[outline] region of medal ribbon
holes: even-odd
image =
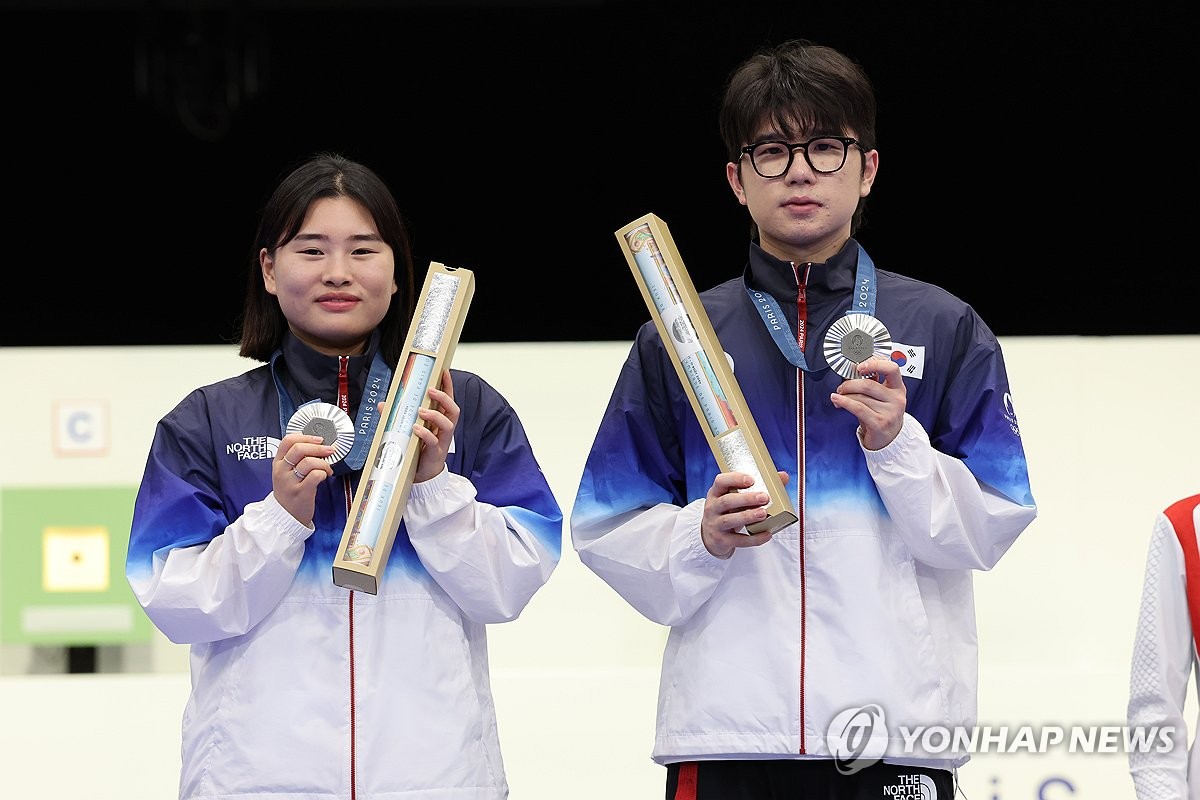
[[[348,375],[349,355],[341,355],[339,359],[338,392],[337,402],[338,407],[349,416],[349,394]],[[352,508],[353,498],[353,492],[350,475],[343,475],[343,484],[346,503],[346,511],[348,516]]]
[[[339,356],[339,365],[338,388],[337,405],[343,411],[349,414],[349,397],[348,374],[349,356]]]
[[[792,364],[805,371],[813,369],[806,362],[802,347],[777,302],[769,293],[746,286],[746,290],[777,347]],[[874,316],[876,300],[875,266],[863,247],[859,245],[853,298],[846,314],[863,313]],[[806,305],[806,285],[802,283],[799,288],[801,301]],[[802,335],[807,327],[806,320],[801,320]]]

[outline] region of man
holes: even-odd
[[[880,797],[897,788],[948,799],[954,794],[954,771],[969,755],[951,748],[931,753],[904,742],[898,726],[972,726],[976,715],[977,656],[971,573],[991,568],[1037,515],[1001,352],[995,336],[969,305],[935,286],[877,268],[853,236],[879,169],[873,88],[860,66],[831,48],[797,40],[756,53],[730,75],[720,113],[728,183],[753,220],[749,259],[741,275],[701,294],[701,300],[800,520],[778,531],[744,532],[766,516],[767,494],[751,491],[752,475],[721,472],[654,324],[643,325],[620,374],[585,465],[570,523],[579,558],[645,616],[671,628],[662,668],[654,760],[667,766],[667,798]],[[850,311],[861,334],[889,343],[885,357],[848,358],[842,346]]]

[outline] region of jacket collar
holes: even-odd
[[[332,404],[337,404],[340,357],[319,353],[301,341],[289,331],[285,334],[276,358],[271,359],[273,366],[294,404],[298,406],[315,399]],[[369,365],[377,350],[381,336],[376,329],[372,333],[365,352],[360,355],[349,355],[348,377],[349,383],[349,401],[351,409],[356,407],[363,390]]]
[[[857,241],[850,237],[837,254],[825,262],[795,263],[779,259],[763,250],[756,242],[751,242],[748,262],[743,277],[747,287],[769,293],[780,303],[786,305],[794,304],[798,297],[799,283],[807,267],[808,277],[806,288],[807,293],[839,295],[853,290],[859,249]]]

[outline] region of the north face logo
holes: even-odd
[[[226,445],[226,455],[235,455],[238,460],[267,460],[272,459],[276,456],[280,440],[269,436],[252,436],[230,443]]]

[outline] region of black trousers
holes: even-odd
[[[953,772],[944,770],[876,763],[849,776],[839,773],[833,760],[786,760],[699,761],[675,763],[667,765],[666,800],[884,800],[952,800],[955,793]]]

